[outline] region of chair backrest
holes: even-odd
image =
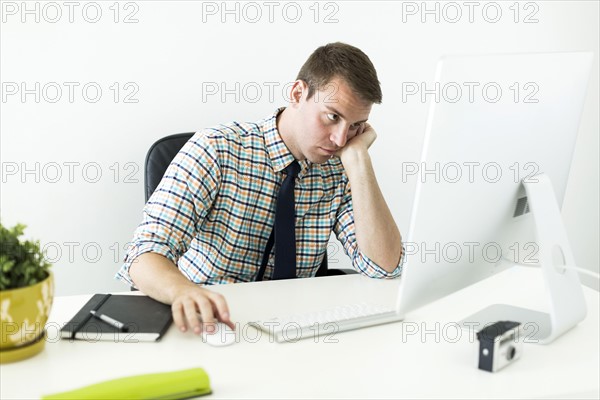
[[[175,156],[184,145],[194,134],[194,132],[185,133],[173,134],[160,139],[153,144],[148,151],[145,162],[144,172],[145,182],[144,186],[146,203],[160,182],[169,165]],[[354,271],[328,270],[328,259],[326,253],[316,276],[323,276],[351,273]]]
[[[148,151],[145,162],[145,167],[144,171],[145,183],[144,187],[146,203],[160,182],[167,168],[175,156],[183,146],[194,134],[194,132],[189,132],[170,135],[160,139],[153,144]]]

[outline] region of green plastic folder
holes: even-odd
[[[171,372],[147,374],[116,379],[95,384],[70,391],[45,396],[41,399],[182,399],[205,395],[211,393],[209,378],[206,372],[201,368],[195,368]]]

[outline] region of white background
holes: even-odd
[[[125,286],[113,278],[141,216],[143,204],[143,162],[151,143],[168,134],[192,131],[233,120],[256,121],[284,104],[283,86],[294,79],[301,65],[315,48],[331,41],[344,41],[365,50],[377,68],[384,95],[383,104],[374,107],[370,120],[380,136],[371,151],[379,183],[401,231],[407,231],[416,179],[401,180],[399,164],[419,161],[429,105],[416,95],[402,101],[402,82],[431,83],[437,59],[443,54],[563,51],[594,51],[595,59],[562,213],[578,265],[599,271],[599,189],[598,97],[599,3],[595,1],[475,2],[470,15],[466,2],[427,2],[427,9],[438,10],[439,22],[435,13],[422,15],[423,2],[256,2],[249,5],[239,2],[155,1],[119,2],[2,2],[0,78],[2,82],[1,123],[1,159],[2,165],[1,222],[9,227],[18,222],[29,225],[25,235],[38,239],[54,262],[57,295],[124,290]],[[331,245],[329,253],[331,266],[349,266],[336,245]],[[583,281],[597,288],[598,281],[583,277]],[[492,23],[499,8],[502,14],[497,22]],[[211,94],[205,90],[217,87],[219,93]],[[23,98],[21,89],[31,90]]]

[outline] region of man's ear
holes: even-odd
[[[308,95],[308,85],[304,81],[300,80],[296,80],[293,84],[290,93],[290,102],[293,106],[299,104],[304,96]]]

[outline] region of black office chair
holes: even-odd
[[[168,166],[178,152],[183,146],[194,134],[194,132],[188,132],[170,135],[160,139],[151,146],[147,154],[145,162],[144,177],[145,200],[146,203],[160,182]],[[326,253],[316,275],[317,277],[324,276],[352,274],[358,273],[356,271],[347,269],[329,269],[328,264],[327,253]]]

